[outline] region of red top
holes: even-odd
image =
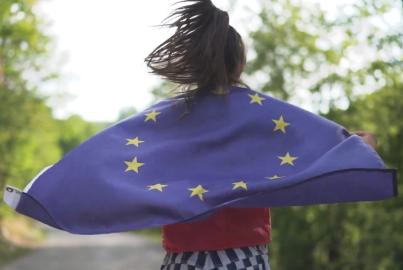
[[[192,222],[171,224],[162,226],[162,240],[163,248],[167,251],[174,252],[218,250],[222,249],[256,245],[271,242],[271,223],[270,208],[221,208],[206,219]]]

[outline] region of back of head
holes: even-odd
[[[230,86],[234,84],[245,84],[241,81],[240,77],[246,61],[246,55],[244,44],[240,35],[233,27],[229,25],[229,18],[228,13],[217,8],[213,4],[210,0],[183,0],[176,3],[184,3],[188,4],[178,8],[167,17],[164,21],[172,19],[173,22],[163,24],[162,26],[177,27],[176,32],[151,52],[145,59],[152,73],[157,74],[168,80],[181,86],[184,94],[185,98],[192,98],[200,94],[204,94],[210,91],[219,89],[227,93]]]

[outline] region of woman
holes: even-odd
[[[167,19],[177,17],[174,21],[165,25],[171,27],[177,27],[177,31],[148,55],[145,60],[153,72],[172,82],[179,84],[181,92],[189,104],[198,96],[210,93],[221,95],[227,95],[232,85],[242,84],[246,85],[240,78],[246,62],[246,55],[244,43],[240,35],[229,23],[228,13],[219,9],[209,0],[180,1],[190,3],[176,9]],[[163,243],[166,254],[161,269],[270,269],[269,257],[266,246],[271,240],[271,220],[269,208],[222,208],[206,219],[194,222],[170,224],[162,227]],[[366,142],[375,147],[376,143],[374,135],[361,131],[357,135],[362,135]]]

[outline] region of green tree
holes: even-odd
[[[88,139],[99,131],[107,126],[107,123],[101,122],[88,122],[83,119],[77,115],[72,115],[64,120],[57,120],[57,130],[59,131],[58,140],[58,144],[62,152],[62,155],[64,155],[69,151],[83,142]]]
[[[377,150],[384,159],[388,166],[398,168],[398,181],[403,168],[403,124],[400,118],[403,112],[403,81],[401,76],[403,68],[391,63],[387,65],[373,65],[374,71],[379,71],[386,80],[381,88],[375,92],[360,98],[356,101],[346,110],[334,109],[329,112],[327,116],[339,122],[365,130],[369,130],[377,135],[379,145]],[[349,234],[355,237],[344,238],[344,248],[349,249],[351,264],[364,269],[399,269],[403,267],[403,230],[401,224],[403,220],[403,196],[394,199],[365,206],[351,206],[349,218],[354,218],[354,222],[348,222]],[[400,194],[403,189],[403,183],[399,181]],[[355,259],[365,256],[365,262]]]
[[[124,119],[128,117],[137,113],[137,109],[134,107],[127,107],[122,109],[121,109],[119,113],[118,118],[117,120],[119,121]]]
[[[401,102],[403,94],[401,80],[403,58],[402,47],[401,7],[399,2],[376,0],[368,0],[358,1],[340,8],[340,16],[331,17],[317,5],[311,6],[287,0],[274,1],[266,0],[261,2],[261,11],[258,15],[261,24],[251,32],[253,60],[249,62],[246,70],[249,80],[255,82],[256,88],[287,101],[297,102],[296,98],[308,97],[310,103],[321,115],[341,123],[352,131],[363,129],[375,132],[380,142],[379,153],[390,167],[402,169],[403,131],[399,118],[402,106]],[[403,229],[400,225],[403,221],[401,197],[383,202],[355,203],[302,207],[272,208],[273,228],[273,241],[269,246],[273,269],[402,269],[402,253]],[[399,16],[401,22],[397,24],[389,23],[389,18]]]
[[[57,76],[44,68],[49,50],[50,38],[43,33],[44,22],[32,11],[38,1],[32,0],[1,0],[0,5],[0,190],[3,191],[5,183],[21,187],[25,186],[40,169],[58,159],[61,153],[58,144],[58,134],[56,125],[52,118],[52,112],[45,104],[46,98],[40,95],[37,88],[40,83]],[[0,265],[16,256],[25,253],[19,248],[13,247],[3,239],[3,235],[0,235]],[[0,208],[0,223],[2,227],[5,214],[10,215],[16,214],[3,204],[1,199]]]
[[[39,83],[55,76],[48,72],[44,73],[44,68],[48,54],[50,39],[43,32],[44,22],[32,11],[38,1],[26,0],[5,0],[0,2],[0,187],[2,191],[6,182],[18,184],[28,180],[42,167],[58,158],[60,154],[57,144],[57,135],[50,110],[45,104],[45,98],[40,95],[37,87]],[[35,78],[35,85],[32,80],[28,78]]]

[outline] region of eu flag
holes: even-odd
[[[222,207],[280,207],[381,200],[397,196],[397,169],[387,168],[379,155],[357,135],[351,134],[339,124],[281,100],[248,88],[232,86],[228,96],[209,94],[198,97],[191,113],[184,116],[186,103],[180,95],[165,99],[150,106],[143,111],[118,122],[91,137],[69,152],[59,161],[45,168],[22,190],[7,185],[5,189],[4,200],[18,212],[57,228],[76,234],[95,234],[125,231],[203,219]]]

